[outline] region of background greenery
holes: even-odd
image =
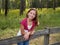
[[[36,31],[41,30],[47,27],[60,27],[60,0],[0,0],[0,39],[3,39],[12,37],[16,36],[16,35],[20,28],[20,23],[22,19],[26,17],[26,15],[27,11],[31,8],[36,8],[38,12],[38,18],[40,23],[38,27],[36,27]],[[43,41],[43,37],[38,37],[40,38],[33,39],[30,44],[31,45],[37,45],[42,44],[40,45],[44,44],[42,43]],[[49,42],[53,43],[54,42],[60,41],[60,35],[58,34],[54,34],[50,35],[50,37],[51,38]]]
[[[29,9],[25,9],[24,13],[22,13],[24,14],[20,16],[19,13],[19,9],[11,10],[11,8],[8,12],[8,13],[7,17],[4,16],[4,12],[2,10],[2,14],[0,16],[0,38],[5,38],[13,36],[16,36],[17,32],[20,28],[20,21],[27,16],[26,15],[26,14]],[[51,9],[53,8],[46,9],[48,8],[44,8],[41,10],[42,9],[37,9],[38,13],[38,17],[40,24],[36,29],[37,30],[43,29],[47,27],[60,27],[60,7],[56,8],[56,10]]]

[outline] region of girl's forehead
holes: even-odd
[[[35,10],[31,10],[30,12],[37,12]]]

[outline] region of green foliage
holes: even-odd
[[[59,18],[60,20],[60,8],[56,8],[55,12],[52,8],[49,9],[43,8],[42,11],[40,9],[36,9],[38,10],[38,15],[39,13],[38,17],[40,22],[40,26],[37,28],[41,29],[39,28],[44,28],[48,26],[60,26],[59,22],[60,24]],[[15,28],[19,28],[20,24],[19,25],[20,22],[25,16],[28,10],[28,9],[25,10],[23,15],[21,17],[19,14],[19,10],[17,9],[15,10],[9,10],[8,15],[7,17],[4,17],[4,15],[1,15],[0,18],[0,26],[1,24],[0,29],[2,29],[3,30],[7,28],[13,28],[11,29]],[[1,19],[2,19],[2,20],[1,21]]]
[[[3,29],[9,28],[13,28],[11,29],[15,28],[19,28],[21,19],[24,17],[20,16],[19,15],[19,10],[9,10],[8,15],[7,17],[4,17],[4,15],[1,15],[0,18],[0,29],[5,30]]]
[[[50,8],[50,9],[43,8],[45,9],[42,9],[42,11],[40,10],[37,12],[40,13],[38,17],[39,19],[40,25],[37,29],[48,27],[55,27],[60,26],[60,12],[59,14],[60,10],[59,8],[56,8],[55,12],[53,9]]]
[[[4,37],[4,38],[9,36],[10,37],[11,36],[15,36],[17,32],[20,28],[20,22],[25,16],[26,18],[26,12],[27,14],[28,9],[25,10],[23,14],[23,15],[20,16],[19,14],[19,10],[18,9],[12,10],[10,9],[6,18],[3,13],[4,13],[3,11],[1,15],[0,16],[0,34],[1,32],[0,36],[2,36],[0,38]],[[54,27],[59,26],[60,28],[60,8],[56,8],[55,12],[52,8],[48,9],[44,8],[41,10],[42,9],[37,9],[38,13],[38,18],[40,23],[38,27],[36,27],[36,30],[44,29],[46,27]]]

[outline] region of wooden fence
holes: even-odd
[[[53,28],[47,28],[43,30],[38,30],[40,31],[34,32],[36,33],[32,35],[29,39],[29,40],[34,39],[41,36],[44,36],[44,45],[60,45],[60,42],[55,43],[53,44],[49,44],[49,38],[50,34],[59,33],[60,33],[60,28],[59,27],[55,27]],[[19,37],[14,37],[6,39],[4,39],[0,40],[0,45],[8,45],[15,44],[19,42],[25,41],[23,37],[24,36],[17,36]]]

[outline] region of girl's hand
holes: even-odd
[[[31,35],[33,35],[35,32],[36,31],[32,31]]]
[[[24,39],[27,40],[29,39],[29,32],[28,32],[24,35]]]

